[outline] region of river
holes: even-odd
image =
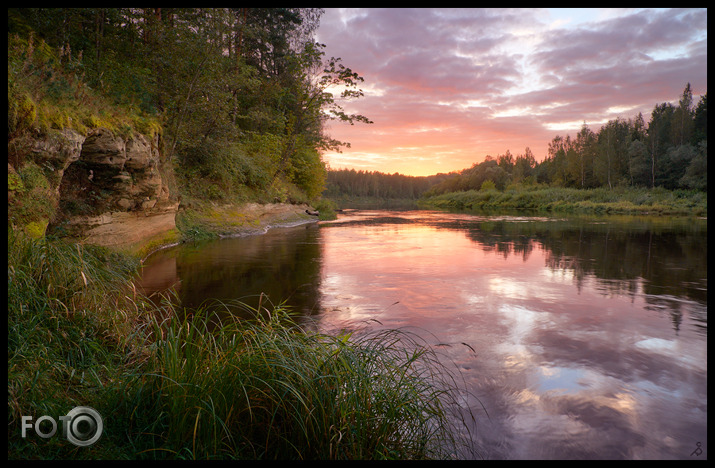
[[[155,253],[144,264],[140,285],[147,293],[173,287],[184,306],[195,307],[207,299],[239,299],[256,307],[261,292],[273,303],[284,302],[323,332],[368,327],[404,328],[419,334],[462,374],[469,396],[465,401],[475,418],[475,449],[479,456],[488,459],[707,459],[707,219],[654,217],[581,217],[494,215],[424,211],[363,211],[342,213],[337,220],[269,230],[266,234],[187,244]]]

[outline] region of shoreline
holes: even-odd
[[[199,240],[238,237],[264,234],[274,228],[296,226],[309,223],[318,222],[318,218],[306,214],[305,210],[310,207],[305,204],[296,205],[285,203],[261,204],[257,203],[246,203],[244,204],[228,204],[219,206],[211,205],[199,208],[181,208],[176,216],[177,226],[173,234],[168,232],[153,241],[149,238],[133,249],[140,258],[142,263],[156,252],[188,242]],[[164,243],[163,238],[169,242]]]

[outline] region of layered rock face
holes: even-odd
[[[54,185],[59,205],[57,214],[48,227],[48,232],[80,239],[84,242],[119,247],[131,245],[175,228],[175,217],[179,203],[170,197],[167,181],[162,178],[159,137],[148,138],[135,132],[131,137],[118,136],[105,128],[93,129],[86,137],[70,129],[66,129],[33,143],[34,159],[54,169]]]

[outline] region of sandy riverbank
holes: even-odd
[[[306,209],[313,209],[305,204],[296,204],[278,203],[272,204],[244,203],[246,204],[208,205],[200,207],[182,208],[172,213],[165,213],[161,216],[138,215],[122,213],[118,215],[109,213],[103,223],[98,223],[87,232],[82,242],[129,252],[143,258],[155,251],[191,239],[213,238],[261,234],[273,227],[294,225],[318,221],[317,217],[306,214]]]

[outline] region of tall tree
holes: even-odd
[[[528,177],[533,176],[533,172],[536,165],[536,161],[532,152],[529,147],[526,147],[523,155],[517,155],[514,165],[512,176],[515,183],[521,183]]]
[[[674,107],[669,103],[662,103],[655,106],[651,114],[651,118],[648,125],[647,136],[648,134],[648,146],[650,151],[651,167],[651,186],[655,188],[658,169],[658,162],[666,150],[670,143],[671,124],[674,111]]]
[[[596,149],[596,136],[584,122],[576,138],[574,146],[578,155],[579,165],[580,187],[585,188],[591,186],[591,181],[593,173],[593,165]]]
[[[365,80],[351,69],[343,65],[340,58],[333,57],[324,62],[324,44],[310,42],[305,44],[303,50],[292,58],[290,65],[292,79],[285,84],[287,91],[285,102],[286,108],[286,128],[285,133],[286,143],[276,176],[285,171],[298,143],[307,143],[321,149],[337,149],[346,144],[330,138],[323,134],[323,123],[327,120],[337,120],[353,124],[357,122],[372,123],[368,118],[361,114],[347,114],[329,89],[334,88],[344,89],[338,97],[342,100],[356,99],[363,96],[363,91],[357,86]],[[303,135],[299,140],[298,135]]]
[[[707,140],[707,93],[701,97],[694,111],[693,126],[693,144],[698,145],[703,140]]]
[[[692,106],[693,100],[691,86],[688,82],[679,100],[678,106],[674,112],[674,124],[672,128],[674,134],[672,140],[674,144],[681,145],[690,142],[693,124],[693,115]]]

